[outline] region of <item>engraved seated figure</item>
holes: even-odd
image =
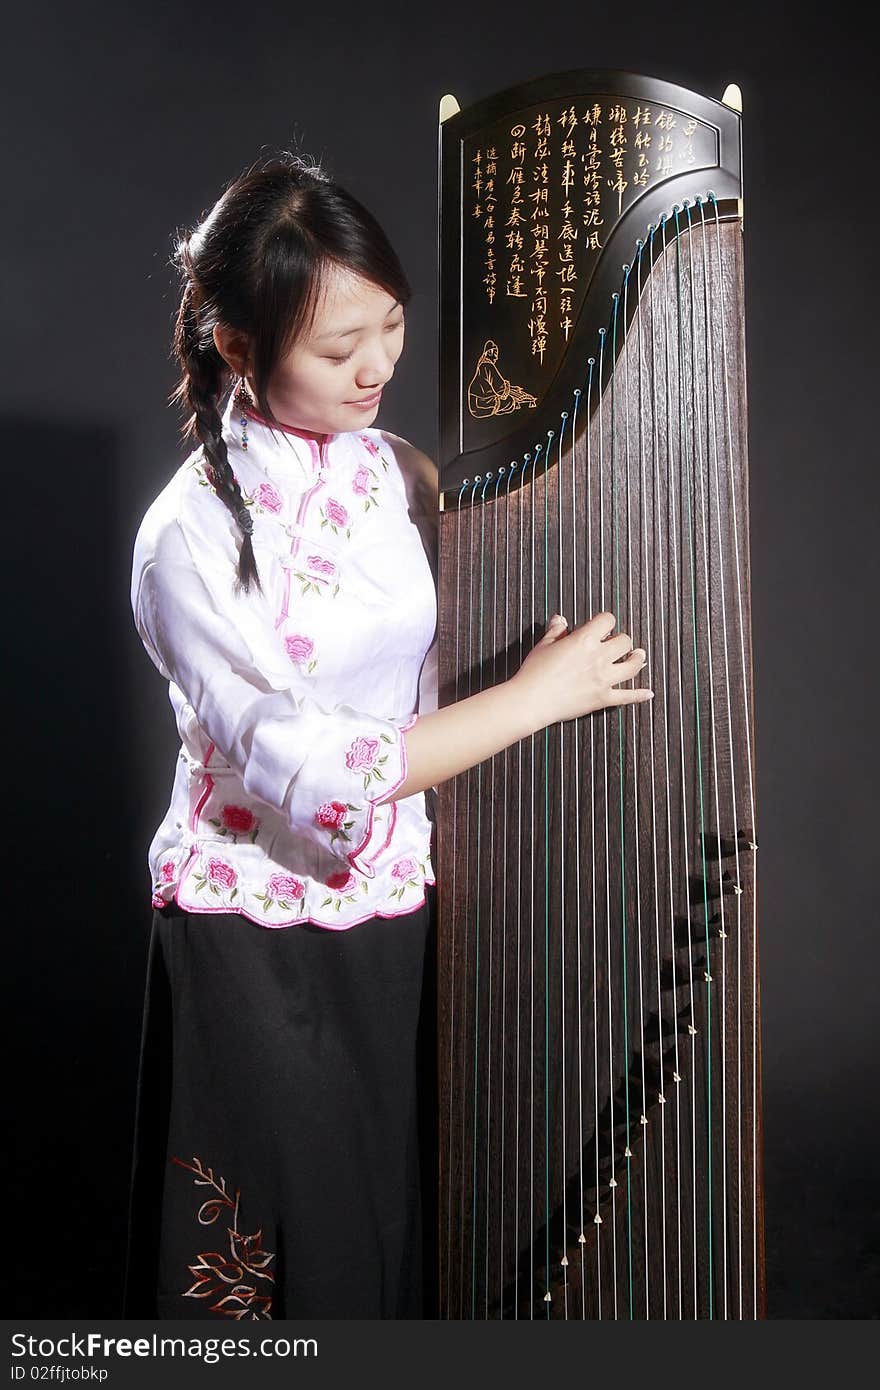
[[[536,398],[519,386],[514,385],[502,375],[497,366],[499,348],[493,340],[486,340],[475,371],[468,387],[468,406],[472,417],[482,417],[511,413],[525,405],[536,407]]]

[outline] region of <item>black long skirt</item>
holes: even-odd
[[[421,908],[397,918],[376,918],[339,932],[308,925],[269,930],[235,914],[189,914],[171,906],[153,915],[137,1099],[123,1316],[150,1318],[414,1318],[435,1316],[435,889]]]

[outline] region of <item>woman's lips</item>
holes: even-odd
[[[369,408],[375,406],[380,400],[382,393],[381,389],[370,397],[357,401],[345,402],[348,404],[362,408]]]

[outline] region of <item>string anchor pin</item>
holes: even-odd
[[[628,1159],[632,1157],[632,1150],[628,1145],[625,1150],[625,1154],[624,1156]]]
[[[578,1243],[582,1245],[586,1243],[586,1238],[585,1233],[581,1232],[578,1238]]]
[[[551,1295],[549,1291],[544,1295],[544,1301],[547,1303],[551,1302]]]
[[[640,1125],[647,1126],[648,1120],[646,1115],[642,1114],[640,1117]]]
[[[561,1259],[560,1263],[562,1267],[568,1267],[569,1261],[567,1255]]]
[[[688,1033],[692,1036],[696,1036],[698,1029],[693,1025],[688,1023]]]
[[[674,1071],[673,1075],[673,1079],[676,1084],[680,1083],[682,1079],[680,1074]]]
[[[609,1188],[616,1188],[618,1184],[616,1179],[612,1178],[608,1183]]]
[[[594,1224],[596,1225],[603,1224],[603,1219],[598,1211],[594,1217]]]
[[[712,982],[713,978],[706,970],[704,973],[704,978],[706,982]]]
[[[659,1092],[658,1096],[658,1100],[661,1105],[667,1104],[665,1095]]]

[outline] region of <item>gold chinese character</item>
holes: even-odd
[[[562,111],[557,118],[557,124],[567,129],[567,133],[570,135],[573,128],[577,125],[578,121],[574,105]]]

